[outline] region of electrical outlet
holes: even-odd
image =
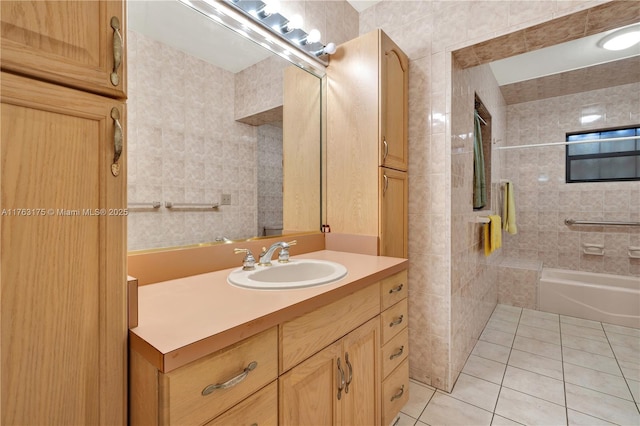
[[[231,194],[222,194],[221,197],[221,205],[231,205]]]

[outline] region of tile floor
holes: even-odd
[[[401,412],[399,426],[474,425],[640,425],[640,330],[543,312],[498,304],[450,394],[413,381],[410,386],[410,400]]]

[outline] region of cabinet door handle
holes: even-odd
[[[113,69],[110,75],[110,78],[112,85],[116,86],[120,83],[120,78],[118,74],[118,70],[121,64],[123,55],[123,46],[124,44],[122,36],[120,32],[120,22],[117,17],[113,16],[111,19],[110,24],[114,31],[113,46],[113,56],[114,60]]]
[[[337,360],[337,368],[339,375],[339,383],[337,395],[337,399],[341,401],[342,391],[345,387],[345,375],[343,370],[341,366],[341,362],[339,357]]]
[[[111,110],[111,117],[114,122],[114,154],[113,161],[111,167],[112,174],[115,176],[118,176],[120,171],[120,166],[118,162],[122,152],[123,146],[123,130],[119,120],[120,120],[120,114],[119,110],[115,106]]]
[[[402,345],[397,352],[394,353],[390,355],[389,359],[392,360],[402,355],[404,351],[404,345]]]
[[[389,327],[392,327],[401,324],[403,321],[403,315],[400,315],[400,316],[392,321],[389,325]]]
[[[230,388],[238,384],[244,380],[252,370],[256,368],[258,364],[256,361],[252,361],[241,373],[234,377],[223,383],[213,384],[206,386],[203,390],[201,395],[206,396],[218,389],[225,389]]]
[[[383,196],[385,195],[388,188],[388,178],[386,174],[383,174],[384,185],[383,188]]]
[[[391,397],[390,401],[393,401],[399,398],[403,395],[404,391],[404,384],[403,384],[398,392]]]
[[[389,294],[391,294],[399,292],[403,289],[403,283],[402,283],[398,285],[389,290]]]
[[[353,377],[353,369],[351,364],[349,360],[348,353],[345,353],[345,361],[347,365],[348,369],[348,376],[347,378],[345,390],[345,394],[349,392],[349,385],[351,384]]]
[[[384,147],[383,156],[383,160],[387,160],[386,159],[388,155],[389,150],[388,141],[387,143],[386,138],[387,137],[383,138],[383,149]]]

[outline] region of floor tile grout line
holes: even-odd
[[[515,336],[516,338],[518,328],[519,328],[523,310],[521,308],[516,325],[516,329],[514,334],[514,338],[512,339],[511,346],[509,350],[509,354],[506,361],[505,369],[504,369],[498,393],[494,406],[491,420],[491,424],[493,424],[493,421],[496,415],[497,406],[503,389],[504,380],[511,356],[513,350],[513,346],[515,342]]]
[[[610,375],[616,377],[620,377],[624,379],[625,379],[624,375],[621,370],[621,375],[619,375],[613,374],[605,371],[594,369],[596,368],[589,367],[571,362],[567,361],[563,361],[563,365],[564,363],[568,364],[586,369],[597,372]]]
[[[433,399],[438,390],[437,387],[428,399],[426,403],[418,416],[418,417],[416,420],[416,425],[420,420],[420,419],[424,413],[427,408],[429,404]]]
[[[631,394],[632,400],[639,414],[640,414],[640,408],[630,387],[619,360],[612,345],[606,330],[603,325],[605,336],[612,352],[613,352],[616,363],[617,364],[624,381],[630,394]],[[615,334],[617,333],[612,333]]]
[[[566,425],[569,425],[569,416],[568,409],[569,411],[566,386],[567,383],[566,380],[564,364],[564,347],[562,344],[562,327],[560,323],[560,348],[561,361],[562,377],[564,396],[565,415],[565,419]],[[560,316],[558,321],[560,322]]]

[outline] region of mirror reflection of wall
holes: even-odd
[[[282,177],[282,140],[283,70],[291,64],[256,44],[252,43],[176,1],[129,1],[128,57],[129,71],[128,163],[128,203],[166,202],[220,204],[224,193],[231,196],[231,204],[210,210],[192,209],[176,210],[144,208],[133,208],[128,218],[128,250],[136,250],[210,242],[218,238],[243,239],[263,235],[266,227],[271,234],[283,226]],[[345,26],[331,24],[342,38],[357,35],[357,13],[344,2],[329,2],[322,7],[309,8],[314,13],[327,15],[330,9],[339,7]],[[307,124],[316,127],[318,148],[320,141],[320,116]],[[220,36],[220,30],[232,34],[233,38]],[[326,25],[321,30],[331,33]]]

